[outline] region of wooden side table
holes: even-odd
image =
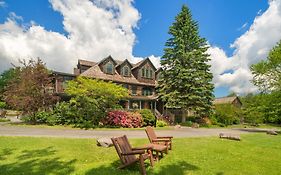
[[[163,157],[163,153],[164,151],[167,155],[168,153],[168,146],[157,144],[149,144],[146,146],[151,146],[152,148],[152,152],[155,151],[155,154],[154,159],[157,161],[159,161],[159,152],[161,155],[161,157]]]

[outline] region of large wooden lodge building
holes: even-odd
[[[72,74],[57,72],[54,71],[55,78],[54,89],[55,93],[63,95],[66,86],[66,82],[73,79],[78,76],[82,76],[90,78],[103,80],[112,82],[123,86],[128,89],[129,93],[129,98],[125,99],[120,102],[124,109],[151,109],[157,117],[163,114],[168,115],[174,121],[176,116],[180,117],[183,123],[185,120],[185,116],[181,113],[182,111],[178,109],[173,109],[165,110],[163,102],[159,99],[156,93],[156,88],[157,82],[161,74],[161,68],[157,70],[149,58],[147,58],[135,64],[131,63],[127,59],[123,61],[115,60],[111,55],[98,62],[83,60],[78,60],[77,68],[74,68],[74,73]],[[215,99],[214,104],[219,104],[228,103],[240,108],[242,104],[238,97],[225,97],[221,98]]]
[[[164,109],[164,106],[162,102],[158,100],[155,89],[157,81],[161,73],[161,69],[156,69],[152,62],[147,58],[135,64],[132,63],[127,60],[121,61],[113,59],[112,56],[108,56],[99,62],[95,62],[83,60],[78,60],[77,68],[74,68],[74,73],[72,74],[65,73],[59,72],[53,72],[55,76],[55,80],[54,87],[55,92],[62,95],[66,86],[66,82],[73,79],[77,76],[82,76],[106,81],[110,81],[114,83],[119,84],[128,89],[130,95],[128,99],[124,99],[119,103],[126,109],[150,109],[157,113],[163,113]]]

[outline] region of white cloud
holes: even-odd
[[[149,56],[150,59],[156,68],[162,67],[161,66],[160,61],[161,57],[160,56],[156,56],[153,55]]]
[[[0,60],[1,58],[0,72],[7,68],[10,62],[16,64],[18,59],[34,57],[38,57],[42,58],[49,68],[62,71],[72,72],[72,68],[77,64],[77,58],[98,61],[111,54],[115,58],[121,60],[128,59],[134,62],[140,58],[132,56],[132,52],[136,37],[132,29],[137,27],[137,23],[141,16],[133,4],[133,0],[122,0],[118,1],[112,0],[95,0],[91,1],[85,0],[80,1],[74,0],[50,0],[53,9],[62,14],[64,29],[67,33],[66,36],[59,33],[46,30],[41,26],[32,21],[26,25],[22,25],[23,19],[12,12],[6,22],[0,25]],[[156,61],[156,57],[152,56],[154,62],[158,64]]]
[[[209,63],[211,65],[211,69],[210,69],[213,74],[214,78],[213,79],[214,84],[215,82],[215,87],[217,87],[222,86],[222,82],[219,81],[219,79],[220,75],[227,71],[232,69],[231,59],[229,59],[225,53],[221,48],[214,46],[212,47],[210,47],[207,52],[210,54],[211,59]]]
[[[216,47],[212,47],[208,50],[211,55],[211,59],[210,63],[212,66],[211,70],[214,74],[214,82],[216,87],[223,86],[228,86],[231,91],[242,94],[252,92],[256,92],[257,88],[250,82],[252,78],[251,72],[249,68],[252,64],[256,63],[266,58],[269,51],[281,38],[281,0],[269,0],[269,7],[264,13],[257,16],[254,21],[249,30],[241,36],[235,40],[235,42],[230,46],[235,49],[233,56],[229,57],[229,58],[225,55],[224,51]],[[234,71],[230,73],[225,71],[231,70]]]
[[[1,0],[0,1],[0,9],[2,7],[6,7],[6,5],[5,1]]]

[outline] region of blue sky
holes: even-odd
[[[211,0],[167,1],[155,0],[148,3],[145,1],[136,1],[135,4],[136,8],[141,11],[142,17],[139,25],[140,29],[135,30],[138,42],[134,48],[134,53],[137,55],[148,55],[152,53],[156,55],[163,55],[163,48],[168,36],[167,32],[175,17],[181,8],[182,4],[187,4],[191,11],[195,20],[198,21],[201,36],[206,38],[211,44],[220,46],[226,51],[229,56],[234,51],[229,47],[231,43],[244,32],[248,29],[249,25],[239,31],[238,29],[246,23],[251,24],[259,11],[263,11],[268,8],[268,4],[266,0],[257,1],[255,0]]]
[[[280,6],[279,0],[271,4],[266,0],[181,0],[165,1],[161,0],[145,1],[138,0],[131,2],[128,0],[127,4],[124,3],[116,7],[114,3],[110,2],[103,6],[97,6],[105,11],[113,6],[121,11],[127,11],[124,15],[129,16],[133,13],[132,17],[126,20],[121,24],[127,35],[125,41],[129,41],[124,50],[128,49],[132,57],[143,58],[152,55],[158,58],[163,54],[164,45],[169,36],[167,33],[169,27],[180,10],[182,5],[185,4],[189,7],[195,20],[199,22],[200,35],[206,38],[213,50],[211,52],[214,59],[214,65],[227,65],[221,72],[217,72],[215,95],[218,97],[227,95],[231,91],[243,94],[254,91],[248,84],[247,88],[237,84],[240,75],[250,73],[246,66],[244,72],[241,69],[244,60],[248,65],[254,61],[245,61],[245,57],[235,58],[242,54],[235,55],[241,51],[244,41],[242,36],[248,37],[251,44],[249,29],[252,25],[253,30],[258,30],[266,27],[258,25],[263,20],[261,16],[266,16],[265,12],[270,10],[269,6]],[[6,41],[17,44],[19,39],[8,40],[7,37],[17,31],[16,26],[23,30],[19,33],[26,38],[31,37],[33,40],[36,32],[47,36],[47,41],[52,41],[53,36],[60,33],[59,41],[64,42],[75,37],[84,38],[83,34],[74,32],[84,31],[84,29],[74,29],[73,25],[77,19],[68,19],[71,18],[76,18],[72,12],[78,9],[73,4],[78,2],[66,1],[64,5],[61,0],[39,0],[18,1],[12,0],[0,0],[0,26],[0,30],[12,30],[4,35],[6,40],[1,40],[1,32],[0,35],[0,43]],[[55,54],[44,53],[51,49],[39,50],[30,52],[25,48],[24,52],[31,56],[49,57]],[[272,40],[256,48],[261,52],[261,48],[266,48],[265,53],[277,42]],[[46,60],[47,64],[52,67],[51,61],[65,63],[59,57]],[[100,57],[111,51],[102,51],[97,53],[93,52],[92,57]],[[117,46],[110,48],[109,46],[108,50],[112,49],[113,55],[122,55],[113,50]],[[10,27],[12,24],[7,24],[8,19],[14,21],[15,26]],[[234,67],[229,65],[228,60],[233,60],[232,64],[238,64]],[[89,24],[83,24],[83,18],[77,26],[81,25],[84,27]],[[99,28],[98,22],[89,27]],[[30,43],[26,44],[25,41],[20,40],[24,46],[30,46]],[[224,53],[224,60],[216,56]],[[58,55],[68,56],[72,54],[59,53]],[[257,25],[253,24],[254,20],[259,18]],[[100,33],[103,29],[98,29],[98,33],[92,32],[96,35]],[[255,62],[264,58],[264,53]],[[86,8],[88,4],[83,4],[82,10]],[[226,79],[225,77],[232,81],[219,82]],[[94,40],[88,45],[95,46]],[[248,52],[255,52],[255,50],[250,48]],[[2,59],[9,60],[5,54]],[[97,16],[98,11],[90,15]],[[97,36],[90,36],[89,38],[93,37],[96,41]],[[79,53],[75,53],[76,57],[80,57]],[[231,49],[230,44],[236,45]],[[99,22],[99,18],[93,19]],[[74,61],[68,63],[74,65]],[[281,37],[278,34],[278,41]],[[38,28],[39,25],[44,29]],[[128,28],[124,25],[130,25]],[[47,43],[42,41],[43,45]],[[65,9],[66,5],[69,9]],[[35,26],[33,31],[32,26]],[[97,38],[102,38],[102,35]]]

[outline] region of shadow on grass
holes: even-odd
[[[144,162],[147,164],[145,165],[147,172],[147,174],[160,175],[183,175],[187,173],[189,171],[199,170],[199,168],[184,161],[180,161],[182,162],[173,163],[175,164],[161,165],[159,168],[156,162],[156,167],[154,168],[158,169],[155,171],[150,167],[148,162]],[[120,163],[119,159],[118,161],[114,161],[114,162],[107,166],[103,165],[92,169],[86,172],[86,175],[111,175],[114,171],[114,175],[127,175],[136,174],[136,175],[140,174],[139,164],[138,163],[128,167],[124,169],[117,169]]]
[[[0,161],[3,160],[7,159],[7,155],[8,156],[12,154],[12,149],[8,148],[4,148],[6,149],[1,150],[0,155]]]
[[[93,168],[86,172],[85,175],[112,175],[114,171],[114,175],[129,175],[134,174],[139,175],[140,173],[139,165],[140,164],[136,163],[123,169],[118,169],[118,168],[120,165],[120,160],[116,160],[109,165],[102,165],[98,167]],[[149,163],[147,162],[145,162],[145,166],[146,168],[149,167]]]
[[[55,174],[60,175],[69,174],[73,172],[74,172],[74,164],[76,160],[65,161],[61,161],[60,158],[55,156],[56,151],[51,147],[35,150],[25,150],[21,152],[18,156],[14,158],[15,161],[11,163],[11,162],[4,164],[6,163],[1,163],[0,166],[1,175],[23,174],[33,175],[42,174]],[[7,151],[11,156],[12,152],[13,151],[9,150]]]
[[[156,172],[151,173],[151,174],[158,175],[183,175],[187,173],[189,171],[199,170],[199,167],[196,166],[188,163],[184,161],[180,161],[180,162],[173,163],[171,164],[163,165],[159,168],[160,170]]]

